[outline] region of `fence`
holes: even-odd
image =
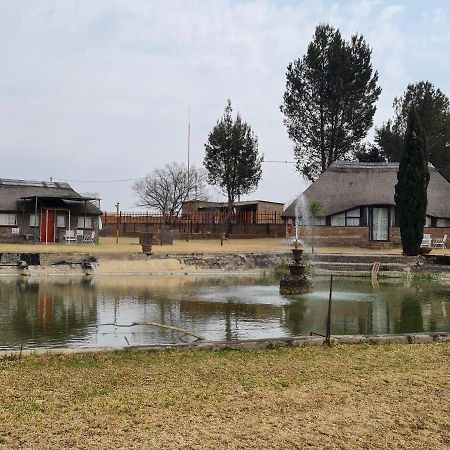
[[[188,234],[193,236],[222,234],[225,228],[226,214],[221,212],[214,213],[206,212],[199,212],[174,216],[160,214],[137,212],[121,212],[119,213],[103,213],[102,221],[104,225],[103,236],[114,235],[117,226],[121,235],[133,235],[145,231],[159,232],[162,228],[169,229],[180,235]],[[266,212],[240,211],[232,214],[231,221],[231,235],[281,236],[285,235],[285,224],[279,212]]]
[[[151,213],[135,212],[120,212],[118,216],[116,213],[110,213],[104,212],[102,219],[103,224],[121,223],[133,224],[131,223],[168,224],[176,226],[180,224],[188,222],[198,224],[221,224],[225,223],[226,213],[216,212],[218,213],[200,212],[192,213],[175,216]],[[284,222],[279,212],[269,212],[240,211],[232,214],[231,220],[232,224],[283,224]]]

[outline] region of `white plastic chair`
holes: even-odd
[[[91,234],[83,235],[83,238],[82,243],[85,244],[94,244],[95,235],[95,231],[91,231],[93,232]]]
[[[65,242],[69,243],[72,242],[76,242],[77,240],[75,233],[75,230],[66,230],[64,236]]]
[[[426,247],[432,247],[432,241],[431,234],[423,234],[423,237],[422,242],[420,246],[421,248]]]
[[[443,238],[439,238],[435,239],[433,243],[433,247],[436,248],[446,249],[447,234],[446,236],[445,234]]]

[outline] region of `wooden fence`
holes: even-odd
[[[226,214],[221,212],[213,213],[200,212],[185,214],[178,216],[172,216],[160,214],[140,212],[121,212],[117,215],[116,213],[106,212],[103,214],[102,221],[105,224],[157,224],[161,225],[164,224],[176,227],[186,223],[201,224],[225,224]],[[231,222],[234,224],[283,224],[284,222],[279,212],[265,212],[243,211],[232,214]]]
[[[138,212],[122,212],[118,214],[105,212],[102,218],[103,225],[102,236],[113,236],[118,228],[120,236],[134,236],[141,232],[153,232],[158,235],[163,229],[172,231],[175,237],[190,235],[200,238],[215,235],[220,235],[224,233],[225,227],[226,214],[221,212],[213,213],[193,213],[176,216]],[[285,236],[285,223],[279,212],[265,212],[257,213],[249,211],[233,213],[231,221],[231,234],[245,237],[260,236]]]

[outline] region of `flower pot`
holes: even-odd
[[[152,245],[150,244],[142,244],[141,247],[142,247],[142,251],[145,253],[151,253],[152,247]]]
[[[434,248],[430,247],[420,247],[419,250],[419,254],[429,254],[432,250]]]

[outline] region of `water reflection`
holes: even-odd
[[[0,280],[0,348],[66,347],[105,346],[122,347],[128,345],[166,343],[188,341],[192,338],[175,331],[144,325],[122,328],[106,325],[111,323],[154,322],[186,328],[211,340],[225,340],[305,335],[312,332],[324,334],[328,294],[328,279],[315,279],[313,293],[294,298],[280,296],[276,285],[264,284],[258,279],[250,277],[218,277],[194,276],[150,277],[138,276],[134,277],[100,277],[92,279],[53,279],[17,278]],[[334,284],[332,334],[366,334],[434,331],[450,331],[450,288],[436,285],[412,286],[389,282],[374,288],[367,280],[337,278]]]

